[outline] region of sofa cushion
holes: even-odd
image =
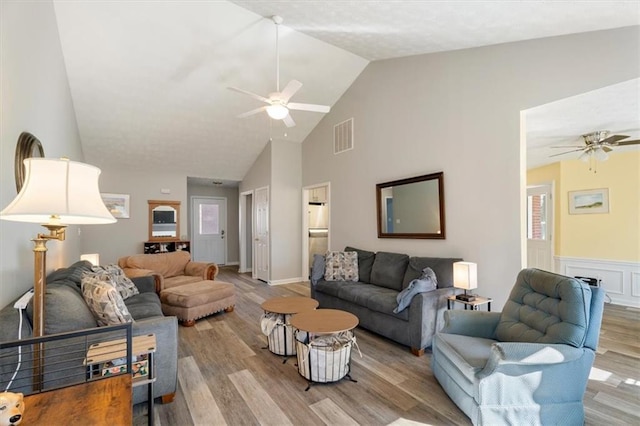
[[[583,346],[586,336],[589,323],[591,299],[591,291],[587,284],[575,279],[541,270],[533,269],[525,269],[519,273],[515,284],[501,314],[496,330],[497,339],[501,341],[559,344],[567,344],[578,348]]]
[[[317,282],[315,286],[315,291],[327,294],[338,298],[339,291],[343,286],[356,284],[355,282],[337,281],[326,281],[322,279]]]
[[[46,278],[47,286],[58,281],[70,281],[77,285],[78,289],[80,288],[83,274],[87,272],[91,272],[92,264],[85,260],[79,261],[66,268],[61,268],[49,274]]]
[[[367,251],[347,246],[344,251],[354,251],[357,253],[358,263],[358,269],[359,281],[367,283],[370,283],[372,267],[375,259],[375,252]]]
[[[96,319],[98,325],[104,326],[125,323],[134,321],[126,306],[119,292],[110,282],[101,280],[95,276],[85,275],[82,279],[82,292],[86,303]]]
[[[118,265],[112,264],[113,265],[101,266],[96,265],[91,268],[92,272],[86,274],[90,274],[97,277],[101,281],[109,280],[113,286],[117,289],[124,300],[125,300],[132,296],[139,294],[139,290],[131,280],[127,277],[125,275],[123,271]]]
[[[358,258],[356,252],[341,252],[329,251],[325,256],[325,281],[358,281]]]
[[[409,261],[409,256],[405,254],[382,252],[378,252],[375,257],[375,259],[372,267],[370,283],[398,291],[402,291],[403,280]]]
[[[338,293],[338,297],[343,300],[359,305],[373,311],[393,316],[408,321],[409,315],[409,310],[404,310],[398,314],[392,313],[397,304],[396,299],[398,292],[394,290],[372,284],[360,283],[355,283],[351,282],[339,287]]]
[[[443,258],[421,257],[411,257],[403,279],[402,288],[406,288],[413,279],[419,278],[425,268],[429,267],[434,271],[437,281],[437,287],[440,288],[453,287],[453,263],[462,260],[458,258]]]
[[[97,321],[87,305],[78,286],[73,281],[61,281],[59,280],[52,283],[47,283],[45,297],[45,318],[44,331],[46,335],[74,331],[79,329],[92,328],[96,327]],[[27,307],[27,311],[29,318],[33,324],[32,300]]]
[[[152,254],[144,254],[129,256],[126,260],[126,267],[151,270],[160,274],[164,277],[168,278],[184,274],[185,267],[190,260],[190,253],[185,251],[176,251],[176,252]]]
[[[131,297],[125,300],[124,302],[129,312],[135,321],[147,318],[159,316],[159,317],[163,316],[160,300],[157,294],[153,292],[143,293]]]

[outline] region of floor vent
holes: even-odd
[[[338,154],[352,149],[354,148],[353,125],[353,117],[335,125],[334,128],[334,154]]]

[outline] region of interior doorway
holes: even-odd
[[[527,187],[527,268],[536,268],[552,272],[554,272],[553,227],[553,182],[544,184]]]
[[[269,226],[269,186],[255,189],[254,207],[255,215],[255,222],[254,245],[253,249],[254,253],[254,257],[253,278],[269,283],[270,279],[270,249]]]
[[[240,194],[239,219],[239,238],[240,254],[239,273],[245,273],[252,272],[254,263],[253,248],[255,221],[254,222],[253,195],[254,197],[253,191],[247,191]]]
[[[330,183],[322,183],[303,188],[302,205],[302,275],[303,279],[308,280],[310,276],[310,272],[314,254],[320,254],[324,255],[330,246]]]

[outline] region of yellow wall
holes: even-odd
[[[555,181],[555,240],[555,254],[559,256],[626,261],[640,261],[640,151],[621,153],[611,152],[608,161],[597,163],[597,173],[590,171],[588,165],[578,160],[564,161],[528,171],[528,185],[544,182]],[[609,188],[609,214],[591,214],[569,215],[568,191],[597,189]]]

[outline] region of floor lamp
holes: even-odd
[[[117,222],[115,218],[110,214],[101,198],[98,183],[98,179],[101,172],[99,168],[86,164],[63,159],[30,158],[24,161],[26,175],[23,187],[15,198],[0,214],[0,219],[23,222],[41,223],[50,233],[38,235],[34,240],[34,288],[33,311],[33,337],[44,336],[44,323],[45,309],[44,298],[46,287],[46,244],[48,240],[64,241],[66,226],[70,224],[105,224]],[[38,360],[35,367],[34,384],[39,391],[42,381],[43,351],[39,344],[34,350],[34,359]]]

